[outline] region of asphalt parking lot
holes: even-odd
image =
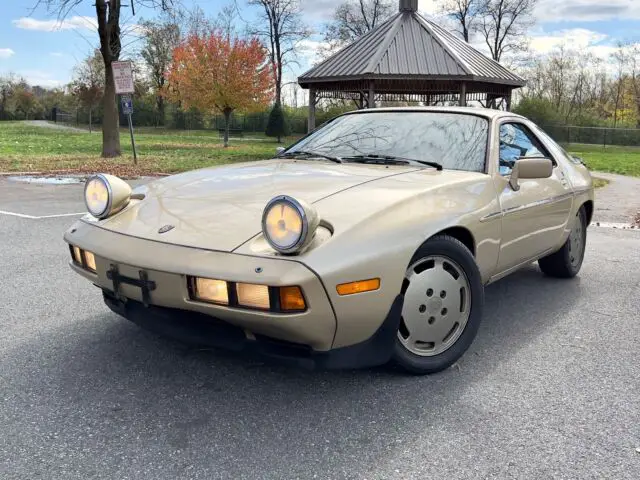
[[[157,337],[112,314],[102,302],[100,292],[68,269],[68,250],[61,235],[83,210],[80,185],[52,186],[16,184],[0,178],[0,479],[65,478],[163,479],[264,478],[440,479],[495,478],[640,479],[640,231],[590,227],[585,263],[578,278],[568,281],[546,279],[534,265],[487,288],[485,318],[475,343],[457,366],[430,377],[411,377],[387,367],[360,371],[314,372],[273,365],[217,351],[197,350]]]

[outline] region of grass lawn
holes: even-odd
[[[245,138],[232,140],[229,148],[223,148],[217,131],[174,131],[149,128],[141,129],[136,135],[138,155],[138,165],[134,167],[128,129],[121,129],[122,157],[115,159],[102,159],[98,156],[101,149],[101,132],[87,133],[32,126],[19,122],[0,122],[0,172],[48,172],[71,171],[83,173],[92,173],[99,171],[125,176],[161,173],[174,173],[208,166],[250,160],[271,158],[279,145],[275,140],[259,134],[250,134]],[[599,171],[640,176],[640,148],[628,147],[604,147],[596,145],[572,144],[566,147],[570,153],[582,157],[590,169]],[[292,144],[297,138],[286,138],[282,145]]]
[[[572,154],[581,157],[585,162],[589,169],[599,171],[634,176],[640,176],[640,147],[629,147],[609,146],[605,147],[596,145],[575,144],[565,145],[566,150]]]
[[[231,141],[229,148],[223,148],[218,132],[169,131],[148,129],[135,135],[138,157],[138,166],[133,166],[133,157],[128,129],[121,129],[122,157],[114,159],[103,159],[99,157],[102,139],[101,132],[87,133],[32,126],[19,122],[0,122],[0,172],[51,172],[68,170],[84,173],[102,172],[125,176],[160,173],[174,173],[214,165],[251,160],[271,158],[277,147],[292,143],[296,138],[286,138],[282,145],[269,137],[257,135]]]

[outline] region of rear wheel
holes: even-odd
[[[537,261],[543,273],[549,276],[561,278],[573,278],[579,271],[583,262],[584,255],[586,244],[586,214],[583,206],[581,207],[576,216],[574,224],[567,240],[560,250]]]
[[[473,256],[466,246],[456,239],[445,235],[438,235],[426,242],[413,257],[405,275],[403,286],[404,301],[401,320],[394,349],[394,360],[405,369],[415,374],[425,374],[437,372],[449,367],[463,355],[474,339],[481,321],[484,298],[484,292],[479,271]]]

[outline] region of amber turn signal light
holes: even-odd
[[[337,285],[336,289],[338,294],[342,296],[349,295],[371,291],[379,289],[380,285],[380,278],[375,278],[371,279],[363,280],[347,283]]]
[[[290,286],[288,287],[282,287],[279,289],[280,305],[280,309],[283,311],[302,311],[306,309],[306,304],[300,287],[296,286]]]

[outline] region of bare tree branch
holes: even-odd
[[[258,7],[261,12],[262,25],[249,28],[250,34],[260,37],[267,45],[270,60],[274,74],[275,92],[275,104],[281,105],[282,89],[283,69],[287,63],[295,62],[295,44],[311,36],[311,31],[303,21],[301,14],[298,0],[249,0],[249,4]]]

